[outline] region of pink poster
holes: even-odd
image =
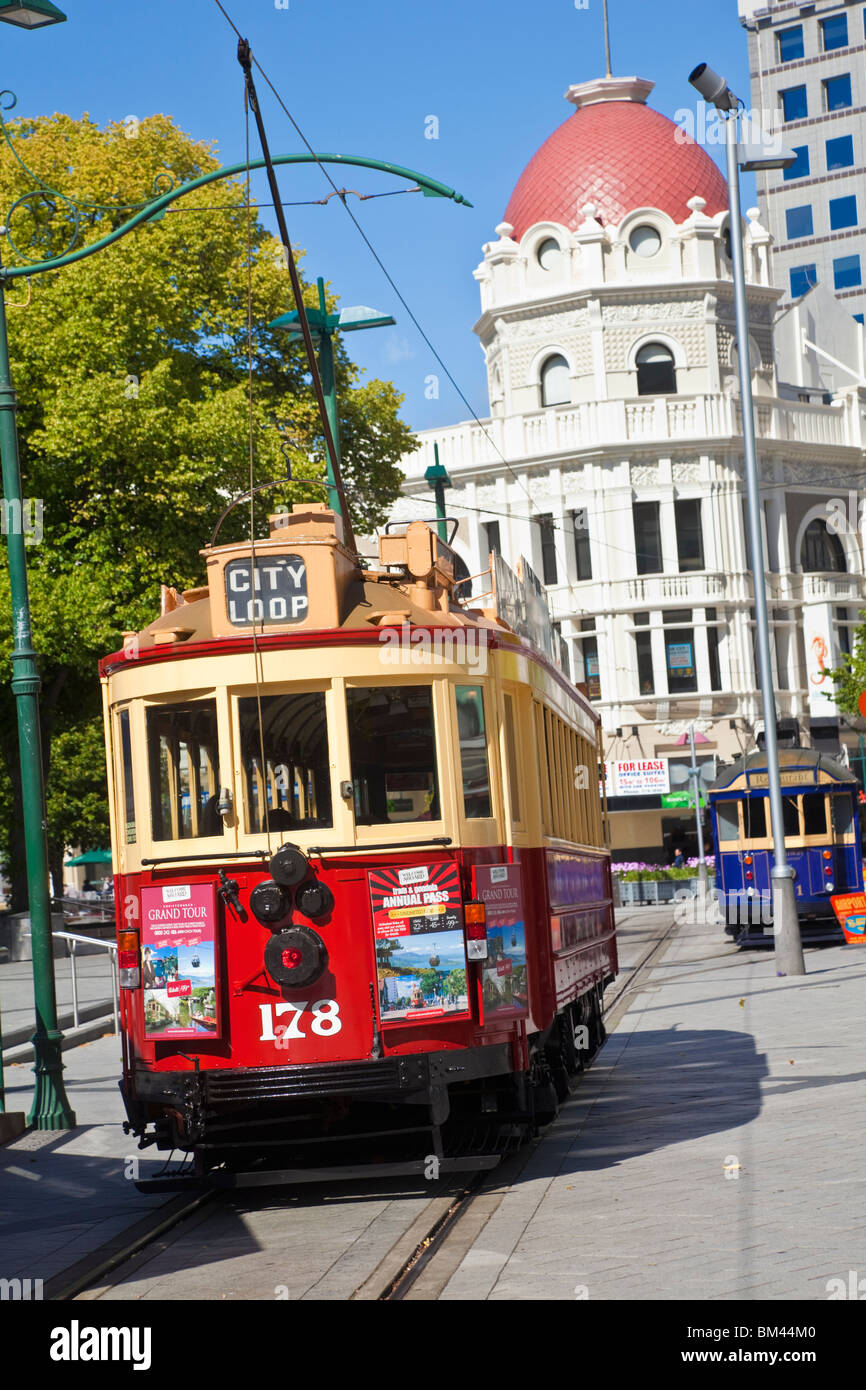
[[[168,1037],[219,1036],[216,980],[215,941],[216,915],[214,885],[165,884],[142,888],[141,942],[146,1036],[150,1038]]]
[[[488,959],[483,963],[482,982],[485,1017],[495,1012],[528,1012],[528,1002],[525,930],[525,914],[520,866],[515,864],[477,865],[473,870],[476,895],[485,904],[487,921]]]

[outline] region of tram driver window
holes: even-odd
[[[369,688],[350,687],[347,691],[347,709],[356,824],[367,825],[439,820],[441,814],[436,766],[436,749],[431,686],[385,687]]]
[[[744,801],[744,836],[747,841],[766,838],[769,833],[767,823],[767,800],[763,797],[747,797]]]
[[[323,691],[289,693],[239,699],[238,706],[245,793],[247,830],[250,834],[333,826],[325,695]]]
[[[223,825],[217,809],[219,778],[217,721],[215,700],[148,708],[146,716],[153,840],[158,841],[222,835]]]
[[[804,826],[804,835],[827,836],[826,797],[822,794],[808,794],[803,796]]]
[[[842,836],[851,834],[853,830],[853,805],[851,796],[847,793],[831,795],[830,800],[832,827],[835,835]]]

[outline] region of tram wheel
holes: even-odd
[[[556,1117],[559,1107],[559,1099],[546,1055],[535,1053],[532,1059],[530,1074],[530,1092],[534,1122],[536,1126],[543,1126],[552,1122]]]

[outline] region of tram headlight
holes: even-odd
[[[271,858],[269,866],[273,878],[279,884],[286,888],[295,886],[303,881],[307,877],[309,870],[309,862],[297,846],[288,843],[281,846]]]
[[[303,988],[312,983],[324,972],[328,965],[328,954],[323,939],[310,927],[292,925],[272,934],[265,947],[264,958],[265,969],[275,982],[290,988]]]
[[[272,926],[286,918],[291,913],[291,903],[290,896],[280,884],[271,880],[265,880],[254,887],[249,897],[250,908],[258,921],[264,925]]]

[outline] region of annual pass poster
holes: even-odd
[[[165,884],[143,888],[141,894],[141,942],[146,1036],[150,1038],[168,1037],[219,1036],[215,963],[216,911],[214,885]]]
[[[457,867],[450,863],[370,870],[368,874],[376,955],[380,1020],[384,1022],[416,1022],[439,1018],[457,1018],[469,1015],[462,900]]]

